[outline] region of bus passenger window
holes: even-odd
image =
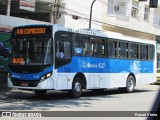
[[[149,60],[153,60],[154,58],[154,54],[155,50],[154,52],[154,46],[150,45],[149,44],[148,51],[148,58]]]
[[[71,57],[70,50],[70,42],[64,42],[64,49],[63,47],[64,51],[64,57],[66,58],[70,58]]]
[[[80,44],[76,38],[74,45],[74,54],[77,55],[82,55],[82,46],[81,48]]]
[[[90,37],[83,35],[79,36],[81,35],[76,35],[75,40],[75,41],[74,45],[75,43],[74,48],[74,54],[78,56],[91,56],[92,55],[91,46],[91,42]]]
[[[94,39],[92,43],[93,45],[93,49],[92,47],[93,51],[93,56],[100,57],[104,57],[104,41],[100,39]]]
[[[91,49],[91,41],[89,37],[85,37],[85,39],[83,39],[84,46],[83,49],[83,55],[86,56],[90,56],[94,53],[93,52]]]
[[[130,58],[133,59],[135,58],[136,47],[135,44],[131,43],[130,44],[130,49],[129,50]]]
[[[139,49],[140,49],[138,44],[136,44],[136,48],[135,59],[139,59],[140,54],[139,53]]]
[[[120,42],[119,45],[119,57],[122,58],[127,58],[128,54],[128,44],[124,42]]]
[[[139,57],[139,45],[134,43],[130,43],[130,47],[129,52],[131,60],[132,59],[138,59]]]
[[[147,47],[146,45],[141,45],[140,47],[140,51],[141,55],[140,53],[140,59],[145,60],[147,60],[148,54],[147,56],[148,52]]]
[[[112,41],[114,40],[111,39],[107,40],[106,49],[106,56],[112,58],[116,58],[117,56],[117,41]]]

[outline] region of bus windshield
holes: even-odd
[[[13,39],[11,40],[12,48],[10,63],[12,65],[43,65],[52,64],[53,62],[53,44],[52,38],[22,38],[20,39]]]

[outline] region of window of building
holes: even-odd
[[[114,11],[115,7],[114,9],[115,6],[115,3],[114,2],[116,1],[112,0],[108,0],[108,13],[111,14],[115,14],[115,9]]]
[[[139,8],[138,10],[139,4],[140,3],[134,0],[132,0],[132,5],[131,16],[135,18],[139,17],[138,16],[138,14]]]
[[[111,40],[113,39],[108,39],[106,43],[106,55],[107,57],[116,58],[117,56],[117,46],[118,48],[117,43],[119,42],[115,41]]]
[[[144,15],[144,19],[145,21],[149,21],[150,12],[150,8],[147,6],[145,6]]]
[[[126,16],[127,14],[127,6],[125,5],[127,5],[125,0],[108,0],[108,13],[111,14],[117,14],[121,16]]]

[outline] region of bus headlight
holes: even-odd
[[[47,75],[46,73],[46,78],[49,78],[52,74],[53,73],[48,73]]]
[[[48,78],[52,75],[51,71],[50,73],[48,73],[41,77],[40,83],[41,82]]]

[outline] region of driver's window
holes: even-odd
[[[58,37],[57,41],[56,42],[56,58],[65,59],[71,58],[71,49],[69,35],[67,32],[61,32]]]
[[[55,57],[56,59],[55,68],[57,68],[64,65],[69,63],[71,60],[71,34],[68,32],[62,31],[60,31],[56,33],[55,36],[55,48],[56,52],[55,53]]]
[[[64,42],[57,41],[56,44],[57,49],[56,52],[56,57],[59,58],[64,58]]]

